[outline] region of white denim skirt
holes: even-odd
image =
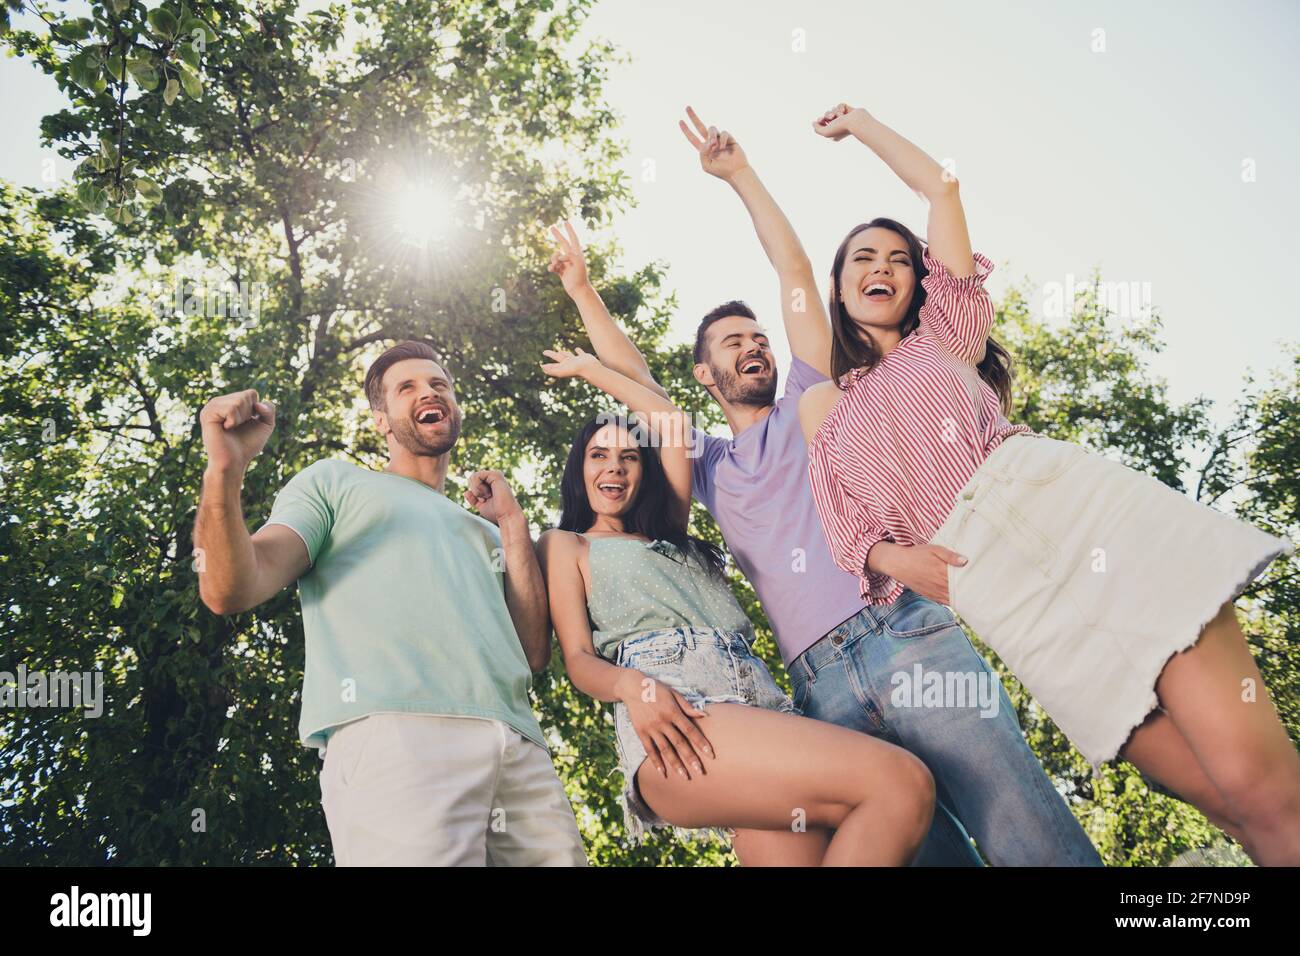
[[[1119,752],[1135,728],[1159,705],[1154,686],[1165,664],[1176,653],[1194,645],[1206,625],[1278,556],[1293,551],[1292,543],[1204,506],[1157,480],[1070,443],[1024,434],[1009,436],[989,456],[959,493],[954,508],[931,541],[967,557],[968,564],[948,569],[950,604],[975,634],[994,650],[1096,771]]]

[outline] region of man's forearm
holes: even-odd
[[[545,667],[550,657],[550,623],[546,588],[526,518],[521,513],[502,521],[499,528],[505,565],[505,594],[508,608],[531,670],[535,672]]]
[[[746,166],[727,181],[740,197],[750,215],[760,242],[773,267],[780,273],[798,270],[811,270],[810,261],[789,220],[751,167]]]
[[[198,558],[200,597],[214,613],[226,614],[239,612],[256,576],[256,553],[242,513],[241,496],[242,476],[216,470],[209,470],[204,473],[200,504],[197,515],[193,539]]]

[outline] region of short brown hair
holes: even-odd
[[[713,309],[703,317],[697,328],[693,357],[696,364],[704,363],[707,357],[706,334],[709,327],[716,322],[724,318],[735,317],[742,317],[757,321],[757,316],[747,304],[739,300],[731,300]]]
[[[433,361],[442,367],[450,384],[452,375],[445,367],[434,349],[425,342],[406,340],[390,348],[377,358],[367,369],[364,382],[365,393],[371,409],[382,411],[386,409],[383,385],[383,377],[387,369],[398,362],[408,359],[425,359]]]

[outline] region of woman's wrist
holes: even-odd
[[[871,146],[870,139],[875,129],[879,127],[879,121],[865,110],[861,109],[854,111],[848,118],[848,123],[850,130],[854,136],[867,145]]]
[[[634,699],[640,700],[646,678],[644,674],[633,668],[621,667],[620,672],[615,681],[614,691],[617,699],[625,704]]]
[[[883,539],[875,543],[869,550],[865,563],[867,571],[892,577],[896,577],[894,571],[896,566],[894,560],[898,555],[900,547],[892,542]]]

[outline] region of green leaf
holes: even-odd
[[[218,40],[218,36],[214,29],[207,23],[195,16],[191,16],[183,21],[182,33],[190,40],[196,39],[194,35],[195,31],[202,31],[202,40],[206,43],[214,43]]]
[[[150,205],[153,205],[162,199],[162,189],[152,179],[142,176],[135,180],[136,189],[143,201]]]
[[[174,14],[162,8],[157,8],[148,12],[147,17],[148,22],[155,32],[169,40],[175,37],[178,26],[177,20]]]
[[[173,104],[180,92],[180,85],[175,76],[167,79],[163,95],[165,104],[169,106]]]
[[[84,181],[77,186],[76,193],[77,199],[82,206],[93,213],[102,213],[106,206],[106,198],[102,189],[92,182]]]
[[[58,37],[67,41],[78,41],[86,39],[90,34],[93,24],[89,18],[76,18],[74,19],[66,20],[54,25],[52,29]]]
[[[106,68],[110,77],[114,80],[120,82],[125,78],[123,58],[120,53],[113,53],[106,59]]]
[[[178,64],[178,71],[180,78],[180,82],[187,96],[196,100],[200,98],[202,93],[202,83],[197,73],[184,64]]]
[[[73,83],[82,88],[90,88],[98,71],[97,67],[92,65],[92,58],[89,51],[83,51],[70,58],[67,63],[68,74]]]
[[[111,4],[114,12],[120,16],[128,10],[130,6],[130,0],[111,0]]]
[[[127,65],[132,77],[141,88],[147,91],[155,89],[159,81],[159,76],[153,64],[147,56],[133,56],[128,60]]]
[[[201,55],[199,50],[195,48],[193,44],[186,42],[181,42],[176,48],[176,52],[183,61],[195,70],[199,68]]]

